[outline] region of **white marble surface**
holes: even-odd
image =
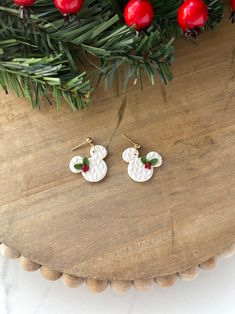
[[[150,291],[144,293],[135,291],[134,289],[123,295],[117,295],[109,289],[101,294],[93,294],[87,290],[85,286],[75,289],[71,289],[64,286],[61,280],[54,282],[49,282],[40,276],[40,272],[32,273],[28,273],[21,269],[17,260],[9,260],[0,256],[0,314],[235,314],[235,257],[228,259],[221,259],[217,267],[210,271],[200,271],[199,277],[192,282],[186,283],[179,280],[175,286],[166,289],[160,288],[154,285]]]

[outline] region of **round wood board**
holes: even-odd
[[[62,272],[82,277],[113,280],[129,280],[173,274],[205,261],[235,241],[235,119],[234,42],[235,28],[226,20],[218,30],[205,34],[195,43],[181,40],[176,43],[176,61],[173,67],[175,80],[166,87],[160,85],[150,86],[147,82],[143,92],[136,87],[131,87],[126,97],[117,98],[101,89],[97,91],[89,108],[83,112],[71,113],[66,104],[60,111],[43,105],[40,111],[32,109],[24,99],[18,99],[12,94],[5,96],[1,91],[0,144],[1,176],[0,195],[0,241],[19,251],[22,255],[36,262]],[[87,183],[81,176],[69,172],[68,162],[75,154],[87,155],[89,147],[85,146],[73,155],[70,149],[83,140],[90,135],[96,144],[108,146],[108,174],[105,180],[96,184]],[[141,153],[145,154],[152,150],[160,151],[164,159],[164,165],[156,171],[151,181],[141,184],[132,181],[127,174],[127,164],[121,159],[122,151],[130,145],[121,137],[122,131],[142,145]]]

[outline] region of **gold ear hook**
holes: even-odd
[[[135,149],[140,149],[141,145],[140,147],[140,144],[136,143],[133,141],[128,137],[124,134],[121,135],[128,141],[133,144]]]
[[[92,142],[93,142],[92,138],[90,137],[89,136],[86,140],[77,146],[71,149],[71,151],[75,151],[76,150],[85,144],[87,144],[87,143],[91,146],[93,147],[94,146]]]

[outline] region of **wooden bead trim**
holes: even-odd
[[[124,293],[131,289],[132,285],[132,281],[115,281],[115,280],[110,283],[110,285],[111,287],[114,292],[119,294]]]
[[[38,270],[38,269],[42,266],[22,256],[20,258],[20,264],[23,269],[29,272],[33,272]]]
[[[211,258],[204,262],[199,265],[199,267],[205,270],[209,270],[215,267],[217,263],[218,259],[218,256],[215,256]]]
[[[154,282],[154,279],[136,279],[138,280],[134,280],[133,283],[134,288],[140,291],[148,291],[150,289]]]
[[[9,248],[9,247],[4,244],[1,244],[0,249],[2,255],[9,258],[14,259],[16,259],[20,257],[20,253],[17,250]]]
[[[178,273],[179,278],[184,281],[189,281],[194,280],[197,276],[198,278],[199,272],[198,266],[193,266],[195,267],[192,267],[183,271]]]
[[[154,279],[156,284],[161,287],[169,287],[175,284],[177,280],[177,278],[178,278],[176,274],[172,275],[170,275],[162,277],[157,277]]]
[[[57,280],[62,277],[62,281],[63,281],[65,285],[71,288],[75,288],[81,286],[85,282],[89,290],[93,292],[98,293],[103,292],[109,285],[115,293],[125,293],[133,287],[140,291],[148,291],[152,286],[154,282],[161,287],[167,287],[171,286],[175,284],[178,278],[184,281],[190,281],[195,279],[199,274],[199,268],[204,270],[208,270],[214,268],[218,261],[219,257],[230,257],[235,254],[235,242],[223,250],[217,255],[212,257],[204,262],[187,269],[183,270],[177,274],[173,274],[161,277],[156,277],[152,279],[137,279],[132,281],[124,280],[115,280],[110,282],[106,280],[101,280],[89,278],[85,279],[68,274],[62,273],[51,268],[37,263],[23,256],[15,249],[9,247],[2,243],[0,246],[0,251],[3,256],[13,259],[19,258],[19,262],[23,269],[27,271],[32,272],[36,271],[40,269],[41,274],[48,280],[53,281]]]
[[[84,278],[77,277],[72,275],[67,274],[63,274],[62,277],[63,283],[67,286],[71,288],[76,288],[80,286],[84,283]]]
[[[91,292],[94,292],[99,293],[105,291],[109,284],[109,282],[105,280],[98,280],[90,278],[89,278],[87,279],[86,280],[86,285]]]
[[[55,281],[59,279],[62,275],[62,273],[55,270],[49,267],[45,266],[41,266],[40,270],[42,275],[43,275],[44,278],[51,281]]]
[[[232,244],[221,252],[219,255],[220,256],[227,258],[228,258],[234,255],[235,253],[235,243]]]

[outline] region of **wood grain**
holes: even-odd
[[[205,34],[195,44],[181,40],[176,43],[176,62],[173,68],[175,80],[168,86],[145,84],[144,93],[131,86],[123,103],[123,95],[116,99],[111,93],[104,93],[102,89],[98,90],[89,109],[83,112],[71,113],[66,105],[59,111],[42,103],[41,111],[33,111],[25,99],[18,99],[12,94],[6,96],[0,92],[0,115],[0,179],[0,241],[36,263],[43,266],[40,271],[48,278],[52,280],[51,269],[57,270],[58,277],[63,273],[82,278],[93,278],[88,283],[91,289],[102,290],[107,286],[106,280],[124,281],[157,278],[175,274],[207,261],[235,241],[235,91],[234,42],[235,28],[226,21],[218,30]],[[105,180],[97,184],[89,184],[81,176],[70,173],[68,163],[73,154],[69,150],[89,136],[93,137],[95,143],[107,146],[109,154],[106,160],[109,170]],[[157,170],[150,182],[139,184],[132,181],[127,174],[127,166],[121,159],[122,151],[129,146],[121,137],[122,131],[142,144],[142,155],[157,149],[164,158],[164,165]],[[86,155],[89,148],[83,146],[77,154]]]

